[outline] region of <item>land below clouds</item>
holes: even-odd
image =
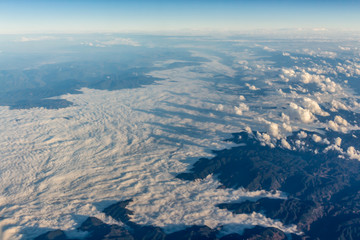
[[[184,226],[184,230],[167,234],[160,227],[139,225],[131,221],[132,212],[127,207],[131,200],[121,201],[104,209],[103,212],[114,219],[125,224],[124,228],[117,225],[108,225],[93,217],[89,217],[77,230],[88,232],[87,239],[231,239],[360,239],[360,164],[358,160],[345,159],[339,156],[339,152],[332,150],[324,152],[325,146],[315,143],[311,137],[313,133],[304,131],[308,136],[302,139],[309,150],[289,150],[278,147],[272,148],[262,144],[256,137],[255,133],[250,134],[246,132],[233,134],[233,138],[228,140],[241,145],[233,148],[214,152],[216,156],[210,159],[204,158],[198,160],[189,172],[181,173],[176,177],[184,180],[191,181],[204,178],[211,174],[217,177],[222,184],[221,188],[244,188],[250,190],[282,191],[288,194],[288,199],[281,199],[261,198],[255,202],[249,201],[218,204],[219,208],[226,209],[236,214],[250,214],[254,212],[262,213],[267,217],[280,220],[284,225],[295,224],[302,233],[301,235],[287,234],[278,229],[270,227],[256,226],[245,230],[242,235],[235,233],[228,235],[221,234],[222,227],[211,229],[206,226]],[[45,233],[35,239],[68,239],[65,232],[58,230]],[[341,134],[344,145],[349,144],[353,137],[360,135],[357,130],[347,134]],[[288,142],[293,143],[299,138],[298,132],[286,138]],[[326,135],[319,135],[324,138],[330,138],[335,134],[329,131]],[[318,148],[317,154],[312,150]],[[357,148],[360,143],[355,143]]]

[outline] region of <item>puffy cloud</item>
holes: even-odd
[[[335,116],[335,117],[334,121],[340,125],[347,126],[348,126],[348,124],[347,120],[344,119],[340,116]]]
[[[329,116],[329,113],[326,112],[322,110],[320,106],[319,106],[317,102],[309,98],[305,97],[303,100],[303,106],[307,109],[308,109],[313,113],[322,116]]]
[[[346,152],[346,153],[350,159],[355,159],[360,161],[360,151],[356,150],[353,146],[349,146]]]
[[[288,77],[295,77],[296,75],[295,71],[293,69],[287,68],[283,68],[282,71],[283,76]]]
[[[248,134],[252,134],[252,130],[248,125],[247,127],[246,125],[245,130]]]
[[[284,113],[281,113],[281,120],[285,123],[289,124],[290,122],[290,117]]]
[[[312,83],[315,84],[324,92],[334,93],[338,90],[342,89],[339,85],[332,81],[330,78],[320,74],[312,74],[308,72],[303,69],[300,71],[296,71],[292,69],[289,69],[285,68],[283,69],[282,70],[282,74],[279,75],[281,79],[285,81],[286,82],[290,80],[299,81],[303,83],[304,84],[308,84]],[[316,72],[324,72],[317,69],[310,69],[312,70],[316,70]]]
[[[296,135],[301,139],[306,138],[307,137],[307,133],[303,131],[301,131]]]
[[[224,106],[222,104],[218,104],[218,106],[216,108],[217,111],[223,111],[224,110]]]
[[[280,137],[279,136],[279,125],[275,123],[270,123],[268,127],[268,131],[270,135],[276,138]]]
[[[335,100],[332,100],[331,104],[332,108],[330,110],[334,112],[338,110],[338,109],[347,110],[348,110],[348,107],[344,104],[339,101]]]
[[[250,85],[249,83],[244,84],[251,90],[258,90],[260,89],[254,86],[255,85]]]
[[[313,134],[312,138],[314,142],[316,142],[317,143],[322,141],[322,138],[319,136],[315,134]]]
[[[264,146],[267,145],[271,147],[271,148],[275,148],[275,144],[273,142],[272,144],[272,139],[270,135],[266,133],[260,133],[258,131],[256,135],[257,139],[262,143],[260,144]]]
[[[313,83],[317,84],[318,88],[319,86],[323,92],[328,91],[326,92],[334,93],[337,89],[341,89],[341,87],[339,86],[329,78],[322,75],[311,74],[303,70],[300,76],[300,80],[305,84]]]
[[[282,138],[281,140],[281,144],[283,148],[291,150],[291,145],[285,140],[287,139]]]
[[[293,127],[285,123],[283,123],[282,126],[283,129],[288,132],[292,132],[293,129],[291,128]]]
[[[297,119],[303,122],[304,123],[309,123],[313,122],[316,118],[314,116],[310,111],[311,110],[305,109],[303,108],[294,103],[290,103],[290,113],[292,117]]]
[[[240,101],[245,101],[246,100],[244,96],[242,95],[240,95],[239,98]]]
[[[340,147],[342,142],[342,139],[340,137],[336,137],[338,138],[335,138],[335,145]]]
[[[295,143],[296,148],[304,150],[305,142],[300,140],[296,140]]]
[[[334,121],[330,120],[328,123],[328,128],[334,131],[337,131],[345,133],[349,131],[348,130],[349,125],[347,121],[340,116],[335,116]]]
[[[235,106],[234,109],[236,114],[238,115],[242,115],[244,111],[248,111],[249,109],[249,107],[244,103],[240,103],[239,106]]]

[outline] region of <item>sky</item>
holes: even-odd
[[[166,1],[160,0],[151,1],[139,0],[86,0],[35,0],[31,1],[17,0],[1,0],[0,5],[0,34],[14,33],[18,34],[29,33],[67,33],[112,32],[141,32],[176,31],[188,30],[197,31],[239,31],[259,29],[279,29],[298,28],[317,29],[322,28],[342,30],[360,30],[360,13],[360,0],[314,0],[310,1],[284,0],[206,0],[171,0]]]

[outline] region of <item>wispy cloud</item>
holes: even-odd
[[[52,36],[44,36],[28,37],[22,36],[21,38],[16,40],[18,42],[25,42],[40,41],[53,40],[57,39],[56,37]]]
[[[80,44],[94,47],[106,47],[119,45],[123,45],[137,47],[141,46],[142,45],[138,42],[130,38],[114,38],[114,39],[103,41],[99,41],[99,40],[91,42],[83,42]]]

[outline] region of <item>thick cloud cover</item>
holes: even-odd
[[[200,78],[201,74],[192,72],[190,67],[152,72],[153,76],[168,79],[158,84],[132,90],[106,91],[82,89],[83,94],[62,96],[75,104],[71,107],[54,110],[40,108],[20,110],[11,110],[7,107],[1,107],[0,144],[2,155],[0,186],[5,191],[0,201],[3,233],[4,239],[19,239],[23,233],[26,237],[34,237],[50,228],[73,229],[88,216],[95,216],[107,222],[115,222],[104,217],[100,210],[113,202],[130,198],[134,199],[129,208],[134,211],[133,220],[138,223],[155,225],[164,227],[166,231],[173,231],[185,225],[199,224],[214,227],[220,225],[233,224],[275,226],[287,232],[293,232],[297,229],[292,226],[286,227],[277,221],[266,218],[262,214],[238,215],[216,208],[215,204],[236,200],[257,199],[264,196],[283,197],[280,193],[268,193],[263,191],[249,192],[244,190],[218,189],[219,183],[210,176],[204,180],[190,183],[174,178],[176,174],[187,170],[190,164],[199,157],[211,155],[209,149],[220,149],[232,145],[223,141],[232,132],[240,131],[245,125],[238,121],[237,116],[227,116],[227,113],[213,112],[214,104],[207,101],[210,97],[213,102],[222,103],[224,99],[209,87],[209,83],[193,79]]]

